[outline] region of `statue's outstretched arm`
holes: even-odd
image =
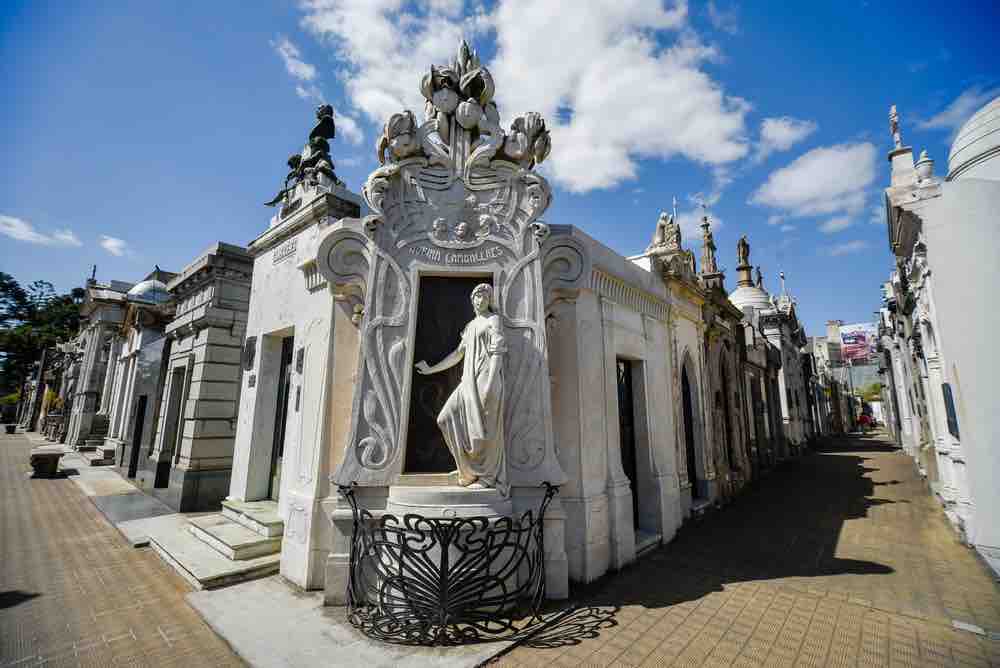
[[[442,360],[433,366],[428,366],[426,361],[420,361],[415,366],[418,372],[424,375],[431,375],[451,368],[463,360],[464,356],[464,344],[457,348]]]

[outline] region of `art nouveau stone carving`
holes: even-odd
[[[342,484],[387,485],[396,483],[403,472],[405,448],[421,446],[407,441],[407,419],[414,368],[413,349],[421,276],[477,277],[492,286],[496,322],[507,348],[503,369],[502,424],[509,486],[536,486],[545,480],[557,485],[565,478],[554,455],[546,353],[542,248],[550,229],[538,220],[551,202],[551,190],[545,178],[531,170],[549,154],[550,138],[540,115],[529,113],[514,120],[508,133],[500,125],[492,76],[465,42],[449,65],[433,66],[420,84],[425,103],[425,121],[419,124],[411,110],[391,115],[375,148],[382,166],[370,174],[362,193],[373,214],[364,220],[346,219],[332,225],[319,246],[317,265],[337,295],[351,294],[364,302],[360,328],[360,360],[351,425],[343,459],[332,480]]]

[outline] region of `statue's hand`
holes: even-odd
[[[430,373],[430,368],[426,361],[420,361],[416,363],[415,367],[418,372],[423,375],[426,375]]]

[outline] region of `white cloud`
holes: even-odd
[[[786,216],[776,214],[768,217],[766,224],[770,226],[776,226],[781,224],[785,220]]]
[[[393,113],[408,108],[419,114],[424,109],[418,82],[430,64],[450,62],[462,36],[495,35],[497,56],[489,66],[497,85],[498,104],[505,126],[515,116],[533,110],[545,116],[553,138],[553,150],[545,169],[557,183],[575,192],[612,187],[637,176],[639,159],[681,157],[714,167],[742,158],[748,152],[744,119],[750,104],[729,94],[700,67],[719,58],[715,50],[701,43],[686,25],[687,3],[665,8],[662,3],[632,0],[588,4],[585,11],[555,3],[508,0],[486,15],[477,3],[462,16],[455,2],[438,1],[416,9],[395,0],[304,0],[304,26],[328,43],[348,66],[342,77],[351,104],[379,126]]]
[[[68,246],[79,247],[83,244],[71,229],[57,230],[50,234],[38,231],[31,223],[16,217],[4,215],[0,215],[0,233],[15,240],[42,245],[55,246]]]
[[[780,226],[780,231],[784,233],[788,233],[793,231],[796,230],[796,226],[788,224],[787,224]]]
[[[326,103],[326,97],[318,84],[316,67],[302,60],[300,49],[286,37],[282,36],[270,44],[282,59],[289,75],[296,80],[295,91],[299,98],[316,103]],[[335,109],[336,125],[342,136],[354,145],[361,144],[365,136],[356,119],[349,115],[341,113]]]
[[[853,254],[864,250],[869,247],[869,242],[862,240],[855,240],[833,246],[829,251],[829,255],[836,257],[849,254]]]
[[[955,132],[977,111],[1000,94],[1000,88],[985,89],[977,85],[964,91],[943,110],[930,118],[917,123],[917,127],[922,130],[931,129],[942,129]]]
[[[286,37],[281,36],[276,42],[272,40],[271,45],[282,59],[288,74],[299,81],[310,82],[316,78],[317,72],[315,66],[303,61],[299,49]]]
[[[760,135],[754,160],[759,163],[772,153],[781,151],[785,151],[806,138],[817,130],[818,126],[814,121],[796,119],[788,116],[772,118],[766,118],[761,122]]]
[[[325,97],[321,90],[317,85],[311,84],[296,84],[295,90],[297,95],[302,99],[321,103],[325,101]]]
[[[876,169],[876,149],[870,142],[854,144],[844,144],[814,149],[804,154],[785,167],[772,172],[765,183],[752,195],[750,202],[782,209],[789,215],[800,216],[831,214],[838,212],[856,214],[864,208],[867,189],[875,179]]]
[[[738,7],[735,5],[728,9],[722,9],[713,0],[709,0],[707,7],[707,12],[710,23],[718,30],[734,35],[739,33],[739,16]]]
[[[99,245],[110,254],[119,257],[125,255],[129,250],[126,240],[106,235],[101,235],[101,239]]]
[[[869,223],[873,225],[883,226],[886,222],[886,215],[884,203],[879,202],[871,207],[870,214]]]
[[[832,234],[836,232],[841,231],[853,225],[854,221],[848,217],[835,217],[820,224],[819,229],[825,234]]]

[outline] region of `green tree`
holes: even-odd
[[[873,382],[863,387],[860,391],[861,397],[866,401],[870,402],[873,401],[877,401],[881,399],[882,384],[878,382]]]
[[[0,392],[10,392],[18,390],[31,373],[32,366],[43,350],[69,338],[77,331],[79,322],[79,305],[85,292],[79,287],[67,294],[59,295],[48,281],[34,281],[25,288],[8,274],[0,272]]]

